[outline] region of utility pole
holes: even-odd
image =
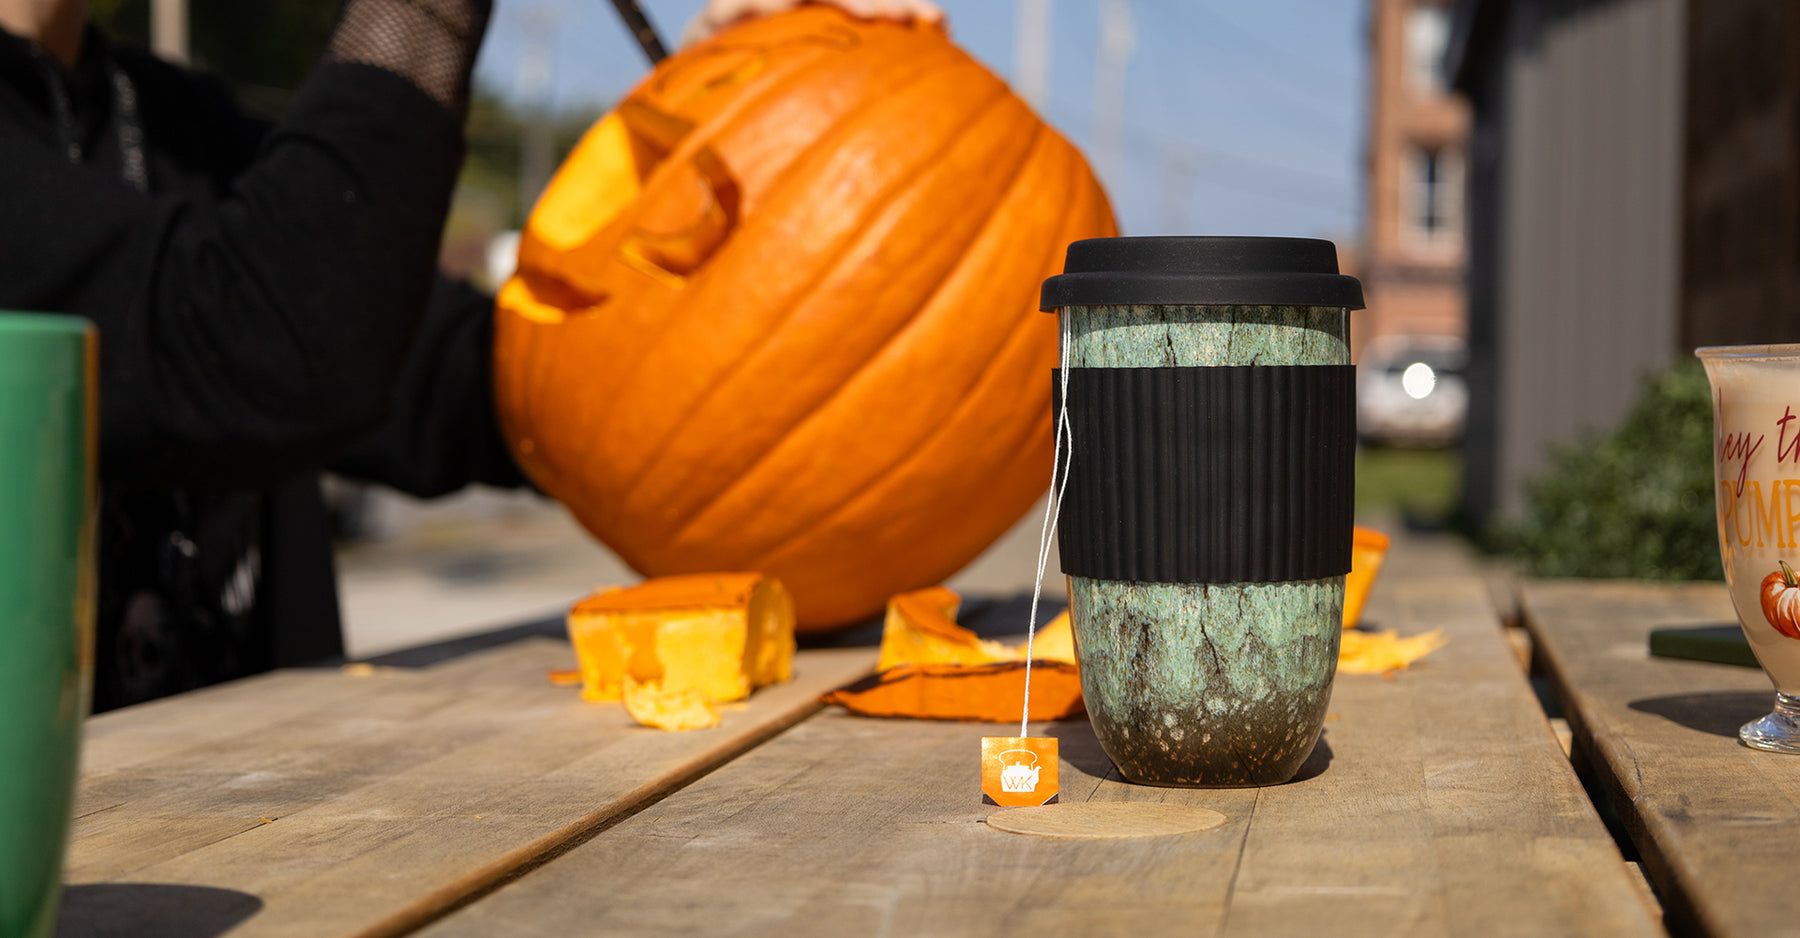
[[[1015,19],[1014,79],[1017,92],[1033,109],[1041,113],[1045,108],[1049,79],[1049,46],[1052,18],[1052,0],[1015,0]]]
[[[188,64],[189,58],[188,0],[151,0],[151,39],[152,51],[161,58],[179,64]]]
[[[1094,154],[1099,174],[1104,183],[1116,185],[1123,172],[1123,115],[1125,104],[1125,78],[1130,59],[1135,50],[1135,26],[1128,0],[1099,0],[1100,19],[1099,42],[1094,75]]]
[[[1164,145],[1162,156],[1163,179],[1159,196],[1159,234],[1178,235],[1190,233],[1188,211],[1192,197],[1192,183],[1195,173],[1195,161],[1182,145],[1172,141]]]
[[[547,4],[538,4],[521,11],[525,47],[516,76],[517,97],[526,112],[522,124],[518,192],[521,214],[528,214],[547,185],[554,170],[554,142],[550,114],[557,18],[555,8]]]

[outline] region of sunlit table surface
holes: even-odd
[[[1537,667],[1551,682],[1572,730],[1574,763],[1594,782],[1661,899],[1670,933],[1740,936],[1800,935],[1800,905],[1790,884],[1800,865],[1800,757],[1752,750],[1737,741],[1738,727],[1771,711],[1774,688],[1760,669],[1650,656],[1648,632],[1659,627],[1735,626],[1736,620],[1723,582],[1673,586],[1632,582],[1562,581],[1528,583],[1522,593],[1522,614],[1537,649]]]
[[[979,737],[1017,733],[1015,726],[865,719],[822,707],[818,695],[869,672],[873,647],[802,650],[792,682],[760,691],[716,729],[674,734],[634,726],[617,705],[589,704],[544,676],[574,659],[553,626],[528,627],[391,659],[375,668],[292,669],[104,715],[89,721],[61,934],[166,936],[855,935],[1661,934],[1658,908],[1585,793],[1504,636],[1488,587],[1473,577],[1384,581],[1369,602],[1368,624],[1408,634],[1443,627],[1451,642],[1413,669],[1385,677],[1339,675],[1320,744],[1296,781],[1255,790],[1154,789],[1122,783],[1083,719],[1033,729],[1060,737],[1063,801],[1165,801],[1209,807],[1227,819],[1216,830],[1158,838],[1070,841],[1009,834],[988,826],[978,784]]]

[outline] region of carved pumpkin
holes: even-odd
[[[856,21],[831,8],[812,6],[742,24],[668,60],[586,135],[544,193],[523,234],[517,275],[502,288],[497,310],[496,392],[504,429],[524,470],[627,562],[647,576],[729,569],[763,571],[790,586],[803,628],[831,627],[878,612],[889,595],[940,582],[1001,535],[1048,485],[1051,441],[1048,394],[1057,355],[1056,318],[1036,310],[1041,279],[1058,271],[1069,241],[1115,233],[1108,202],[1079,153],[934,26]]]

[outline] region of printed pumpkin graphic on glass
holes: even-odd
[[[1795,639],[1800,639],[1800,582],[1793,569],[1785,560],[1781,560],[1777,571],[1771,573],[1763,579],[1760,590],[1761,609],[1767,622],[1783,635]]]

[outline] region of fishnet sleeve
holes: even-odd
[[[460,118],[467,112],[471,72],[491,10],[492,0],[346,0],[325,55],[325,61],[364,64],[384,68],[405,78]]]

